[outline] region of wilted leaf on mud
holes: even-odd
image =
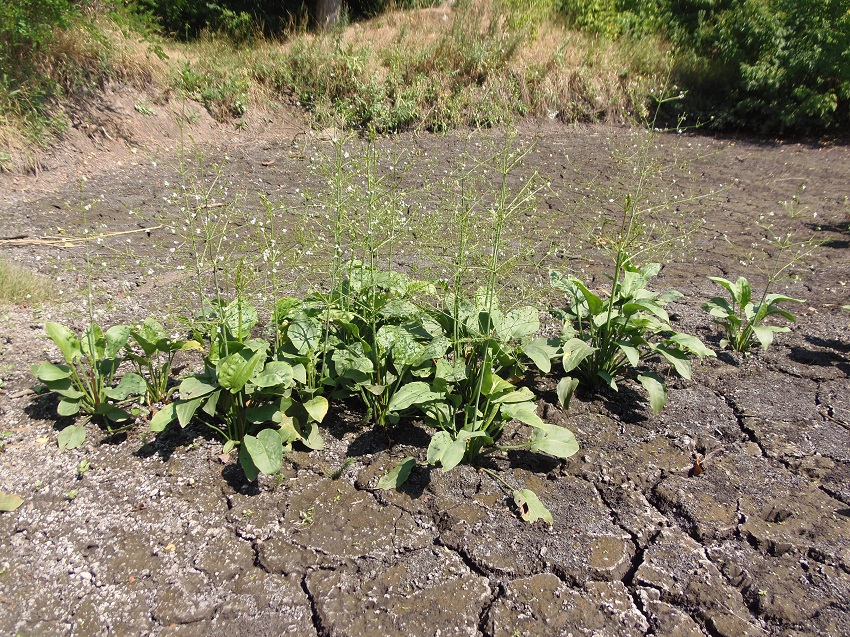
[[[657,374],[651,373],[638,375],[638,380],[647,392],[649,396],[650,404],[652,410],[654,414],[658,414],[667,402],[667,392],[666,387],[662,379]]]
[[[11,512],[17,509],[25,500],[14,494],[8,494],[0,490],[0,512]]]
[[[502,414],[509,418],[515,419],[534,427],[541,426],[545,424],[541,418],[536,414],[536,405],[532,402],[523,402],[521,403],[503,404],[500,409]]]
[[[259,470],[254,463],[250,454],[243,443],[239,448],[239,453],[238,457],[239,463],[243,470],[247,480],[251,482],[255,481],[259,474]]]
[[[551,371],[551,360],[557,356],[560,349],[560,344],[554,339],[537,338],[530,342],[523,345],[522,350],[532,361],[542,373],[546,374]]]
[[[83,444],[86,435],[84,425],[71,425],[66,427],[59,433],[58,440],[58,445],[61,450],[72,449],[78,448]]]
[[[407,480],[416,462],[413,457],[407,457],[397,464],[380,479],[376,487],[381,490],[398,489]]]
[[[518,508],[522,519],[530,523],[532,523],[539,519],[541,519],[551,526],[553,523],[553,517],[546,507],[542,504],[536,494],[532,491],[527,489],[513,491],[513,495],[514,501]]]
[[[49,362],[44,362],[39,365],[32,365],[31,371],[39,380],[46,383],[71,377],[71,372],[69,367],[65,365],[55,365]]]
[[[435,466],[438,461],[446,473],[462,461],[466,452],[468,440],[481,437],[485,439],[485,444],[493,444],[493,440],[483,431],[477,431],[473,432],[465,431],[458,432],[456,439],[452,440],[451,435],[445,431],[440,431],[433,435],[427,451],[427,462]]]
[[[131,372],[123,375],[118,385],[113,388],[106,388],[104,391],[105,395],[114,400],[121,401],[125,400],[132,395],[144,395],[146,391],[146,384],[144,378],[137,374]]]
[[[61,399],[57,406],[57,415],[64,417],[69,417],[77,414],[81,410],[80,400]]]

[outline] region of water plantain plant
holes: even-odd
[[[666,361],[681,377],[691,378],[690,356],[715,356],[714,352],[703,344],[697,337],[674,330],[664,306],[669,302],[682,297],[676,290],[660,294],[647,289],[648,282],[660,272],[660,264],[650,264],[640,268],[633,266],[626,257],[617,261],[617,276],[612,277],[611,291],[600,297],[575,277],[566,277],[554,270],[550,272],[550,285],[566,294],[566,306],[552,312],[564,321],[562,340],[562,360],[565,377],[558,383],[558,397],[563,406],[567,407],[578,384],[582,382],[594,389],[605,385],[616,391],[618,379],[629,377],[635,371],[637,380],[647,392],[653,413],[658,413],[667,401],[666,383],[662,376],[645,368],[645,363],[652,359]]]
[[[747,353],[756,340],[765,351],[772,344],[775,334],[791,331],[788,326],[767,325],[763,322],[770,316],[780,316],[791,322],[796,322],[793,314],[780,307],[779,303],[790,302],[802,302],[802,300],[775,293],[768,293],[769,286],[765,286],[763,293],[757,302],[753,303],[751,286],[746,278],[740,276],[735,283],[721,277],[709,277],[710,280],[727,290],[731,298],[715,297],[702,305],[703,309],[709,312],[716,322],[723,329],[724,337],[720,342],[721,348],[729,347],[737,352]]]
[[[568,458],[578,451],[578,444],[572,432],[562,427],[546,423],[536,414],[536,395],[526,387],[518,387],[506,377],[521,369],[520,343],[539,330],[539,311],[529,306],[502,313],[493,293],[482,287],[472,301],[452,294],[447,297],[444,310],[432,312],[432,317],[447,340],[447,347],[433,362],[433,379],[430,386],[421,383],[425,397],[417,404],[427,423],[436,429],[427,450],[427,463],[449,471],[462,462],[474,463],[479,457],[490,453],[524,450],[544,453],[559,458]],[[552,524],[552,516],[531,490],[511,490],[522,518],[531,522],[541,518]],[[499,444],[505,425],[513,419],[532,427],[531,439],[518,444]],[[407,479],[415,462],[412,458],[406,458],[381,479],[378,488],[397,488]],[[487,471],[502,484],[508,484],[493,472]]]
[[[338,318],[335,324],[339,345],[331,355],[331,377],[335,386],[335,395],[352,395],[360,398],[366,410],[365,419],[381,426],[398,423],[400,417],[414,408],[441,397],[430,390],[427,380],[433,376],[435,360],[443,355],[449,345],[440,328],[414,301],[418,293],[434,293],[433,284],[412,280],[401,272],[380,270],[354,261],[347,269],[348,273],[339,291],[333,298]]]
[[[139,349],[135,350],[128,344],[125,350],[126,357],[134,364],[137,373],[145,379],[147,401],[149,405],[168,402],[170,396],[177,388],[169,386],[173,362],[178,351],[197,351],[203,349],[198,341],[191,339],[182,340],[171,338],[160,323],[151,317],[147,317],[142,324],[132,329],[130,335]]]
[[[426,422],[437,429],[428,448],[428,462],[449,470],[464,460],[471,462],[484,451],[488,452],[524,449],[543,452],[561,458],[571,457],[579,448],[570,430],[545,423],[536,413],[536,396],[526,387],[518,388],[509,380],[520,368],[519,356],[520,340],[539,331],[539,313],[533,306],[522,307],[503,314],[494,295],[482,287],[471,301],[452,294],[447,298],[445,311],[433,313],[450,340],[445,354],[435,361],[435,378],[431,385],[433,393],[442,396],[423,407]],[[533,428],[531,439],[523,444],[506,446],[497,444],[505,424],[513,418]]]
[[[293,442],[298,441],[315,450],[324,446],[316,425],[324,419],[329,403],[321,395],[302,403],[293,399],[292,391],[296,384],[306,382],[306,371],[302,365],[271,359],[269,341],[250,337],[251,329],[257,324],[257,312],[253,306],[238,300],[229,304],[214,303],[204,318],[216,328],[209,334],[209,350],[204,359],[205,371],[184,377],[178,388],[179,399],[167,405],[151,419],[151,431],[160,432],[175,419],[182,428],[194,420],[210,427],[225,439],[224,453],[239,447],[239,462],[249,480],[255,480],[258,473],[273,474],[280,469],[284,452],[291,448]]]
[[[61,397],[56,411],[61,416],[75,416],[81,413],[86,417],[83,421],[65,428],[59,434],[59,445],[62,449],[79,447],[85,439],[85,422],[91,419],[101,422],[111,434],[123,429],[134,417],[126,408],[136,396],[144,396],[146,389],[145,379],[133,372],[122,375],[119,382],[115,384],[117,373],[122,361],[122,354],[131,332],[130,326],[113,326],[105,332],[96,324],[92,323],[79,337],[66,327],[58,323],[49,322],[45,324],[45,332],[61,351],[65,364],[42,363],[32,367],[31,371],[48,389]]]

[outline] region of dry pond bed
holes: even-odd
[[[30,365],[58,354],[41,336],[47,319],[84,326],[85,249],[53,243],[4,242],[3,255],[55,278],[62,297],[40,307],[7,306],[1,311],[0,490],[21,495],[24,505],[0,516],[0,633],[11,635],[589,635],[634,636],[850,635],[850,349],[847,283],[850,279],[850,148],[840,144],[773,143],[661,135],[658,144],[676,144],[698,189],[723,189],[707,201],[689,247],[665,266],[657,285],[685,293],[673,307],[674,322],[716,348],[718,336],[699,304],[717,292],[706,276],[759,276],[744,267],[760,216],[775,211],[804,183],[799,216],[781,223],[825,241],[781,291],[805,299],[791,333],[779,335],[771,349],[744,357],[724,352],[695,366],[693,381],[671,381],[668,405],[655,417],[637,393],[579,395],[568,412],[558,407],[552,379],[531,379],[541,397],[537,413],[576,432],[582,450],[566,462],[522,452],[493,460],[513,482],[534,489],[553,514],[554,525],[523,523],[509,507],[509,497],[490,476],[466,465],[447,473],[419,465],[400,491],[378,491],[377,479],[408,454],[424,461],[427,432],[417,424],[387,432],[364,428],[346,405],[333,410],[325,423],[323,452],[293,451],[280,474],[249,485],[216,439],[193,427],[154,438],[138,430],[106,440],[91,425],[86,445],[69,453],[57,450],[55,400],[31,394]],[[138,320],[152,312],[164,316],[189,288],[186,272],[161,263],[170,243],[163,200],[174,178],[173,153],[140,147],[101,153],[84,165],[72,159],[37,177],[2,177],[0,236],[32,238],[78,234],[84,219],[106,233],[134,230],[94,249],[103,266],[93,273],[101,325]],[[206,151],[228,155],[227,178],[246,192],[246,219],[259,192],[298,201],[299,190],[316,181],[304,159],[305,149],[325,143],[303,134],[289,139],[236,139]],[[538,141],[525,164],[556,182],[609,173],[609,141],[628,148],[630,130],[525,126],[519,139]],[[406,137],[378,143],[428,158],[431,176],[493,133]],[[544,199],[528,233],[576,225],[557,200]],[[79,205],[78,175],[86,173],[85,191],[101,198],[90,212]],[[585,272],[603,272],[590,254]],[[693,471],[695,455],[704,457],[699,475]]]

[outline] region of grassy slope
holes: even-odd
[[[282,101],[296,104],[308,110],[317,126],[336,125],[377,133],[414,129],[442,130],[459,126],[485,126],[505,123],[527,115],[557,118],[564,121],[619,121],[645,109],[651,90],[664,82],[670,63],[659,41],[609,43],[568,29],[555,19],[535,20],[535,27],[519,26],[515,15],[496,12],[486,0],[457,10],[444,7],[413,11],[395,11],[318,36],[299,29],[280,40],[259,39],[237,46],[225,38],[210,36],[191,43],[181,43],[144,33],[114,17],[98,16],[93,30],[79,26],[56,34],[56,40],[39,60],[38,71],[45,81],[13,96],[0,87],[0,101],[4,115],[0,122],[0,168],[26,167],[28,145],[53,143],[78,109],[94,101],[107,82],[116,81],[146,90],[156,102],[176,94],[198,99],[220,121],[240,118],[250,107]]]

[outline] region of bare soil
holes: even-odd
[[[0,176],[1,255],[49,276],[56,284],[56,301],[40,306],[6,306],[0,313],[0,431],[0,489],[26,500],[14,513],[0,513],[0,633],[11,635],[656,635],[661,636],[850,635],[850,350],[847,284],[850,280],[850,149],[847,145],[661,135],[657,155],[686,161],[669,193],[719,191],[695,208],[699,221],[689,244],[665,265],[656,289],[677,288],[686,296],[672,307],[674,323],[717,348],[719,337],[699,304],[719,291],[706,277],[747,275],[757,287],[763,280],[748,260],[760,238],[759,216],[777,212],[804,182],[796,217],[776,216],[777,231],[812,232],[825,243],[776,290],[806,300],[794,309],[799,321],[768,350],[746,357],[724,352],[695,366],[693,381],[671,379],[669,403],[657,417],[627,382],[618,394],[579,395],[568,412],[557,406],[554,378],[528,378],[540,394],[539,414],[576,432],[582,451],[566,462],[520,452],[493,461],[508,481],[535,490],[554,515],[553,527],[520,521],[499,483],[470,466],[447,472],[417,467],[402,491],[376,491],[379,476],[407,454],[424,460],[428,432],[414,424],[387,433],[363,427],[345,406],[325,420],[323,452],[293,451],[280,475],[247,484],[232,457],[221,457],[221,442],[192,427],[152,438],[139,429],[111,439],[90,425],[86,445],[70,453],[57,450],[55,398],[32,394],[31,365],[59,354],[42,336],[44,321],[59,320],[78,330],[85,324],[86,248],[80,243],[36,239],[80,236],[86,226],[113,235],[88,249],[98,322],[107,326],[185,307],[192,275],[170,256],[172,207],[162,200],[174,190],[178,129],[148,122],[130,108],[136,96],[118,96],[119,127],[78,135],[81,152],[59,151],[37,176]],[[302,189],[320,185],[305,157],[328,146],[286,112],[255,120],[243,131],[207,122],[197,107],[193,125],[209,157],[226,158],[227,182],[244,193],[244,219],[256,213],[258,193],[297,204]],[[523,168],[546,176],[562,196],[544,196],[525,230],[532,236],[568,235],[581,225],[569,203],[582,195],[568,185],[621,179],[610,147],[629,148],[636,133],[627,129],[526,123],[519,141],[537,141]],[[426,181],[499,132],[405,136],[376,143],[428,162],[408,179]],[[547,264],[597,277],[605,269],[596,245],[580,249],[575,241],[568,250],[547,256]],[[75,470],[82,458],[92,467],[80,477]],[[696,454],[704,458],[699,476],[693,470]]]

